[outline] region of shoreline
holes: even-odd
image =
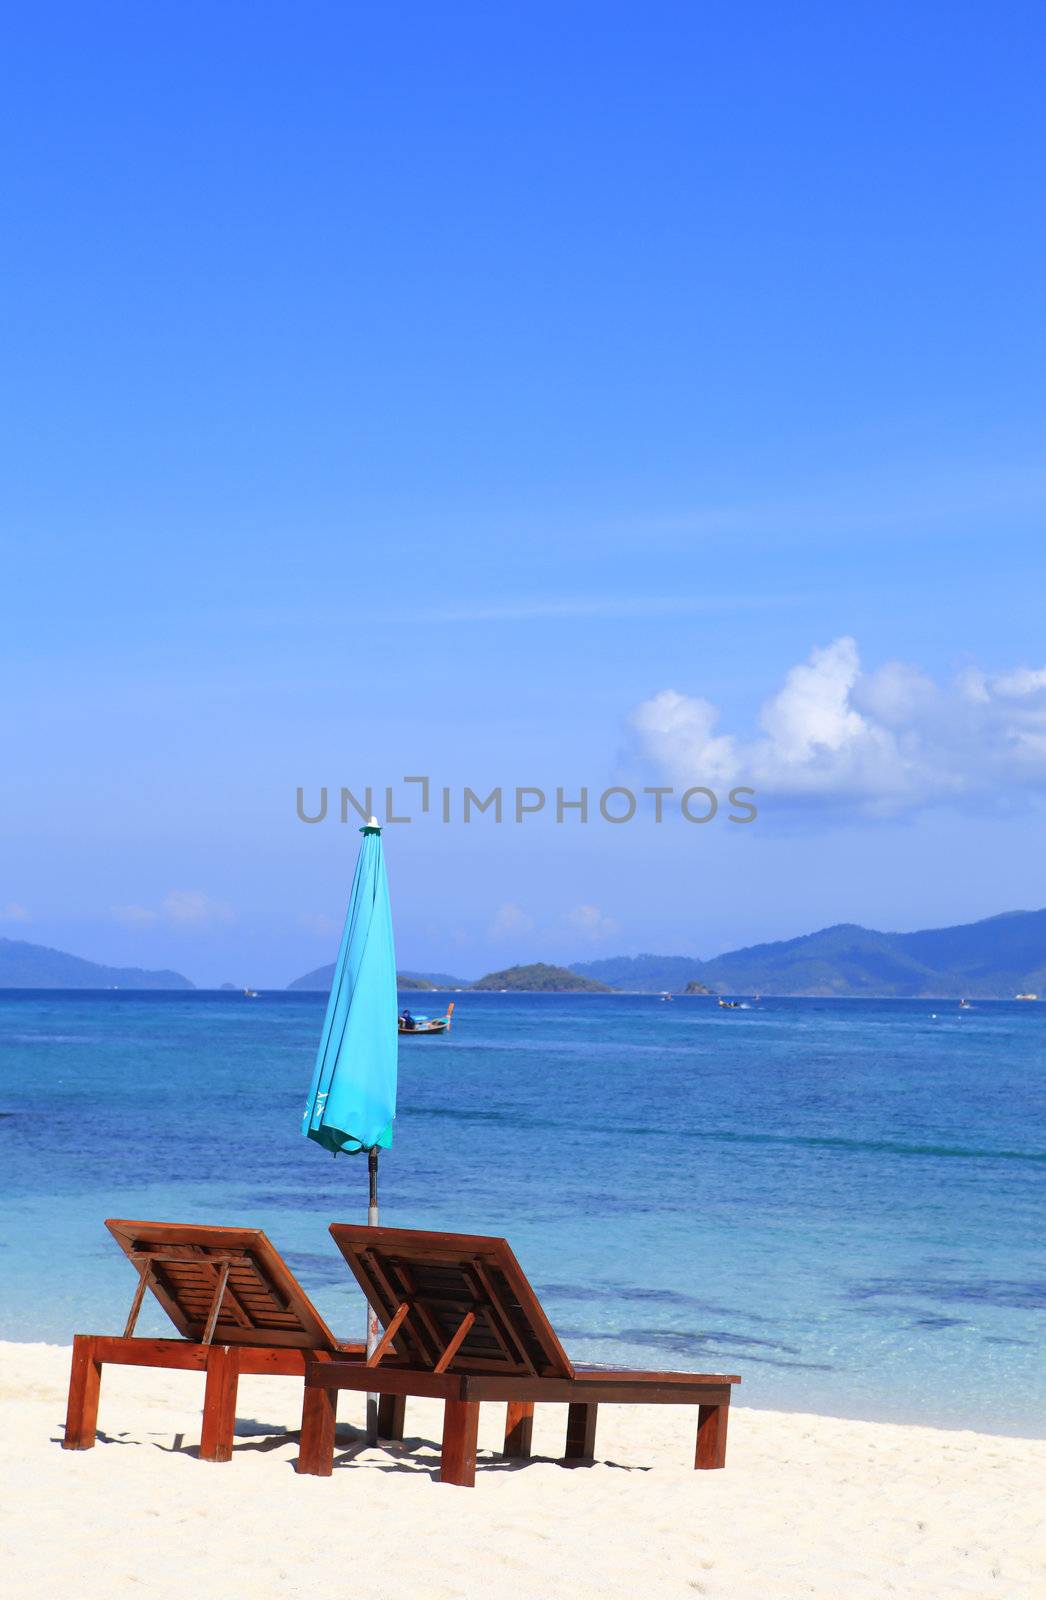
[[[790,1409],[747,1402],[744,1382],[735,1390],[731,1408],[731,1418],[741,1414],[814,1424],[821,1422],[863,1428],[901,1428],[949,1438],[956,1437],[1046,1446],[1046,1429],[1036,1432],[995,1432],[943,1422],[903,1421],[893,1418],[872,1418],[836,1411],[806,1407]],[[0,1366],[8,1375],[17,1370],[17,1352],[23,1352],[58,1360],[68,1368],[72,1352],[72,1344],[43,1340],[17,1340],[0,1338]],[[9,1377],[0,1379],[0,1400],[11,1392],[13,1386]],[[351,1404],[351,1395],[345,1390],[344,1409],[347,1414]],[[107,1367],[105,1377],[107,1384],[110,1372],[117,1373],[120,1369]],[[124,1370],[146,1372],[166,1369],[129,1369]],[[98,1335],[98,1329],[79,1330]],[[256,1379],[244,1378],[240,1382],[251,1383]],[[738,1356],[738,1363],[743,1367],[743,1356]],[[499,1402],[485,1402],[494,1408]],[[172,1331],[170,1337],[177,1340],[178,1335]]]
[[[736,988],[689,994],[681,990],[602,989],[598,990],[552,989],[436,988],[423,990],[401,986],[397,993],[424,998],[431,995],[544,996],[559,998],[660,998],[667,993],[672,999],[711,1000],[736,996],[746,999],[775,1000],[861,1001],[891,1003],[958,1002],[964,998],[974,1004],[1015,1004],[1033,1007],[1046,1004],[1046,995],[980,995],[970,989],[945,993],[898,994],[845,991],[748,991]],[[153,999],[159,996],[210,999],[217,997],[232,1003],[245,997],[241,989],[201,986],[149,989],[126,986],[57,988],[0,984],[0,998],[13,997],[119,996]],[[255,991],[251,998],[291,997],[328,999],[329,990],[263,986]]]
[[[531,1462],[511,1463],[499,1459],[504,1406],[483,1406],[475,1489],[458,1489],[434,1480],[443,1415],[437,1401],[408,1402],[405,1442],[368,1449],[362,1437],[362,1396],[342,1396],[334,1473],[330,1479],[301,1478],[294,1471],[301,1404],[300,1379],[243,1378],[233,1461],[218,1466],[195,1460],[202,1398],[201,1374],[153,1369],[105,1368],[96,1448],[80,1453],[60,1449],[70,1347],[8,1342],[0,1346],[0,1455],[7,1492],[0,1546],[10,1600],[36,1600],[41,1592],[109,1600],[133,1594],[168,1600],[192,1591],[207,1600],[235,1591],[282,1600],[347,1590],[360,1600],[470,1600],[511,1593],[518,1600],[630,1600],[644,1592],[676,1600],[809,1600],[880,1600],[884,1591],[906,1600],[1036,1600],[1046,1581],[1046,1525],[1039,1506],[1046,1442],[972,1432],[732,1407],[726,1470],[693,1472],[693,1416],[677,1407],[602,1407],[592,1466],[562,1467],[563,1406],[538,1406]]]

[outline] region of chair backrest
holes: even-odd
[[[105,1224],[139,1272],[139,1285],[125,1332],[130,1335],[146,1288],[152,1291],[182,1336],[195,1342],[333,1350],[338,1348],[329,1330],[266,1235],[261,1230],[112,1219]]]
[[[386,1331],[376,1353],[379,1362],[436,1372],[571,1377],[575,1372],[523,1271],[506,1241],[500,1238],[333,1223],[329,1230]]]

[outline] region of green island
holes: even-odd
[[[470,987],[478,991],[554,992],[575,993],[613,993],[609,986],[597,980],[583,976],[566,968],[539,962],[515,966],[488,974],[473,983]]]

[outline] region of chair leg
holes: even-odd
[[[378,1412],[378,1437],[387,1441],[402,1441],[404,1434],[404,1426],[406,1395],[382,1394],[379,1399]]]
[[[564,1459],[568,1461],[589,1462],[593,1461],[598,1405],[594,1403],[570,1403],[568,1407],[566,1446]]]
[[[63,1448],[83,1450],[93,1447],[96,1439],[97,1419],[102,1364],[95,1359],[95,1339],[90,1336],[74,1335],[66,1421]]]
[[[534,1414],[534,1402],[509,1401],[507,1407],[503,1457],[507,1459],[528,1459],[531,1454]]]
[[[207,1359],[205,1395],[200,1450],[200,1459],[215,1462],[226,1462],[232,1459],[239,1371],[239,1354],[235,1348],[217,1345],[209,1348]]]
[[[299,1453],[296,1469],[298,1473],[325,1476],[332,1475],[337,1407],[337,1391],[306,1383],[304,1394]]]
[[[729,1403],[720,1405],[700,1405],[699,1410],[695,1460],[695,1469],[716,1469],[725,1467],[726,1457],[727,1428]]]
[[[440,1481],[468,1487],[474,1487],[480,1402],[448,1399],[445,1403],[444,1427],[440,1468]]]

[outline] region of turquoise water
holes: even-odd
[[[724,1011],[700,998],[460,995],[450,1036],[402,1040],[395,1148],[381,1159],[384,1222],[506,1234],[540,1291],[567,1347],[577,1359],[743,1373],[747,1405],[1046,1435],[1046,1261],[1046,1006],[986,1002],[961,1013],[954,1002],[766,1001],[747,1011]],[[0,1338],[68,1341],[74,1331],[121,1331],[134,1276],[101,1225],[108,1215],[260,1225],[272,1236],[338,1334],[356,1336],[363,1310],[325,1229],[328,1221],[364,1219],[367,1171],[360,1159],[330,1157],[298,1133],[324,1008],[322,996],[5,992],[0,997]],[[169,1329],[157,1308],[139,1325],[142,1333]]]

